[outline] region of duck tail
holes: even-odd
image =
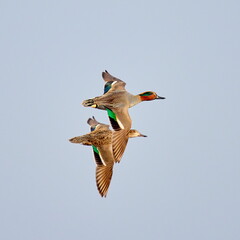
[[[89,138],[88,139],[87,135],[83,135],[83,136],[74,137],[68,140],[72,143],[75,143],[85,145],[91,146],[92,145]]]

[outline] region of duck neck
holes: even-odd
[[[131,95],[129,100],[130,104],[129,106],[130,108],[134,106],[142,101],[141,97],[138,95]]]

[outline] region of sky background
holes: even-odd
[[[0,146],[0,240],[43,240],[114,239],[213,240],[240,240],[240,190],[240,109],[239,105],[240,81],[240,4],[238,0],[168,1],[125,1],[95,1],[52,1],[48,0],[34,1],[21,1],[1,0],[0,5],[0,120]],[[126,89],[134,95],[151,89],[167,99],[159,101],[144,102],[130,109],[133,127],[149,137],[131,139],[121,163],[116,165],[107,198],[101,198],[95,186],[95,168],[91,148],[69,143],[67,139],[90,132],[86,120],[93,115],[101,122],[108,122],[106,112],[81,106],[82,100],[102,95],[104,82],[100,75],[105,69],[127,83]]]

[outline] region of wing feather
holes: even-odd
[[[126,148],[128,140],[128,131],[124,130],[119,130],[121,131],[114,131],[113,133],[112,142],[113,150],[113,154],[115,161],[116,162],[120,162],[121,159]]]
[[[111,180],[113,171],[113,165],[109,165],[111,166],[97,166],[96,169],[96,184],[99,192],[102,197],[106,197]]]
[[[106,93],[110,91],[123,90],[125,90],[125,85],[127,84],[123,81],[115,77],[110,74],[105,70],[105,72],[102,72],[102,76],[104,80],[106,83],[104,87],[104,93]]]
[[[115,162],[120,162],[121,159],[125,150],[128,140],[128,134],[131,128],[131,119],[129,115],[128,110],[127,108],[123,109],[107,109],[110,122],[114,131],[113,130],[112,137],[112,142],[113,154]]]

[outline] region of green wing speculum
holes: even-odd
[[[116,131],[117,131],[121,130],[121,126],[120,128],[118,121],[117,120],[116,114],[111,110],[107,108],[106,108],[108,115],[112,128]]]
[[[104,165],[101,159],[98,148],[96,146],[92,145],[93,151],[94,156],[96,164],[99,165]]]
[[[105,84],[104,89],[104,95],[106,93],[111,89],[112,85],[112,83],[115,81],[109,81]]]

